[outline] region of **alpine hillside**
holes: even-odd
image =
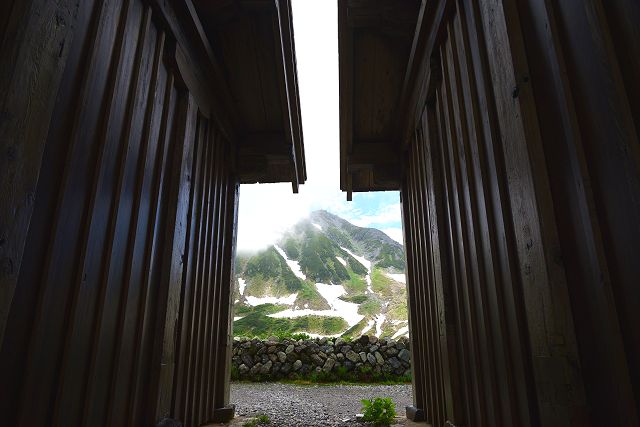
[[[408,335],[407,305],[404,266],[405,261],[403,247],[380,230],[358,227],[331,213],[322,210],[313,212],[308,219],[302,220],[286,231],[277,243],[257,253],[238,253],[236,257],[234,301],[234,336],[259,337],[303,332],[313,336],[333,336],[356,337],[365,334],[395,338]]]

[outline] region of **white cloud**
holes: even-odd
[[[400,202],[385,206],[372,214],[368,214],[354,215],[353,211],[351,214],[351,222],[361,227],[366,227],[397,222],[401,216],[401,211]]]
[[[403,245],[404,244],[403,237],[403,232],[401,228],[386,228],[381,230],[391,238],[399,243]]]

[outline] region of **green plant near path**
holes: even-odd
[[[244,423],[242,427],[254,427],[268,425],[270,424],[270,418],[266,415],[262,414],[264,415],[260,415],[253,419]]]
[[[373,423],[375,427],[389,426],[396,416],[395,406],[391,398],[375,398],[373,399],[365,399],[361,401],[363,405],[362,412],[363,410],[363,421]]]

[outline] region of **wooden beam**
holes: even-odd
[[[396,126],[393,132],[405,146],[411,139],[417,119],[426,101],[428,89],[426,82],[430,81],[431,58],[434,53],[434,48],[443,36],[443,28],[442,23],[447,15],[451,13],[455,7],[451,0],[439,0],[423,2],[420,10],[408,65],[406,71],[395,122]]]
[[[353,36],[351,31],[348,27],[348,4],[347,0],[338,0],[339,38],[339,75],[340,115],[340,184],[341,190],[348,192],[347,199],[351,201],[351,177],[348,171],[348,156],[351,151],[351,147],[353,134]]]
[[[350,168],[356,168],[364,166],[381,165],[388,164],[390,163],[399,165],[400,153],[398,149],[396,148],[397,144],[389,142],[390,143],[366,143],[358,142],[353,144],[352,152],[348,157],[348,164]]]

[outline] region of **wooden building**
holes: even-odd
[[[341,159],[341,186],[350,198],[353,191],[401,190],[407,264],[411,337],[414,354],[414,406],[407,414],[436,426],[640,426],[640,3],[635,0],[376,0],[339,0]]]
[[[306,180],[290,2],[285,0],[5,0],[0,3],[0,301],[0,410],[3,426],[151,426],[179,421],[184,427],[200,426],[229,416],[230,298],[239,183],[292,182],[293,192]]]

